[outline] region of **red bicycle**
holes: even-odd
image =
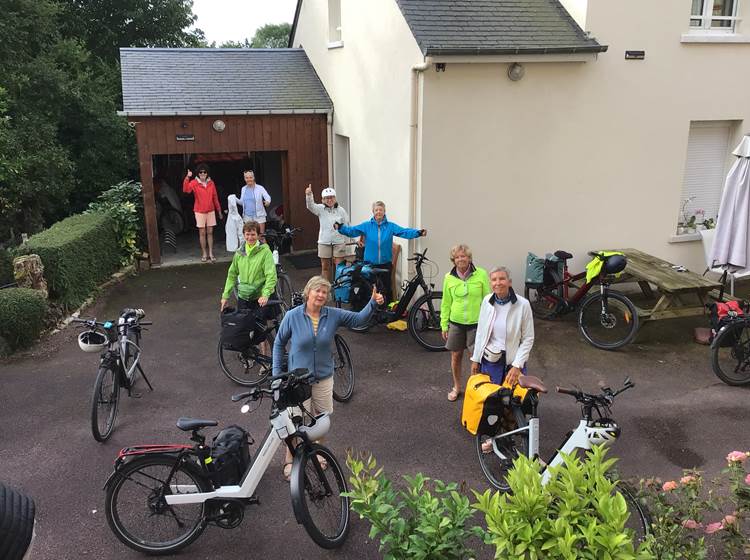
[[[525,287],[525,296],[529,301],[535,316],[541,319],[550,320],[578,310],[578,326],[585,339],[594,346],[601,349],[613,350],[631,342],[635,336],[639,326],[637,309],[630,299],[618,292],[611,290],[610,285],[614,275],[626,269],[627,261],[624,255],[613,255],[607,256],[598,252],[590,252],[589,255],[602,261],[601,271],[593,280],[586,281],[586,271],[571,275],[566,262],[574,256],[567,251],[556,251],[553,256],[543,260],[543,274],[539,282],[528,281],[530,276],[528,272]],[[596,282],[600,285],[598,293],[587,293]],[[536,258],[530,255],[530,262]],[[571,288],[575,290],[571,295]],[[580,285],[575,283],[583,281]]]

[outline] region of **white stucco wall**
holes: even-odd
[[[422,55],[395,1],[387,0],[367,1],[341,0],[341,20],[343,47],[328,49],[328,0],[303,0],[293,46],[304,48],[334,103],[334,133],[350,137],[351,208],[350,213],[353,224],[371,218],[371,203],[378,198],[386,202],[388,218],[404,226],[409,225],[409,151],[411,98],[410,93],[411,67],[424,61]],[[334,151],[334,158],[342,156]]]
[[[445,73],[425,72],[420,210],[424,226],[430,229],[429,245],[444,254],[454,242],[469,242],[480,265],[504,264],[512,269],[517,286],[522,286],[526,252],[541,254],[563,248],[577,255],[573,265],[579,269],[588,259],[585,252],[596,248],[634,247],[702,272],[705,267],[700,242],[670,243],[678,217],[690,120],[738,120],[730,151],[745,132],[750,132],[750,44],[681,44],[681,34],[687,30],[691,0],[592,0],[587,7],[587,28],[610,50],[591,63],[527,63],[525,78],[513,83],[506,76],[508,64],[448,64]],[[624,60],[624,51],[646,50],[644,61]],[[440,260],[441,270],[448,270],[447,255]],[[743,6],[750,17],[750,2]],[[733,158],[727,153],[727,169]]]

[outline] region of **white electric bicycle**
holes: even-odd
[[[548,392],[541,379],[527,375],[519,377],[519,386],[528,390],[523,403],[509,391],[503,404],[513,417],[515,429],[504,430],[501,416],[494,418],[497,431],[494,435],[478,434],[476,438],[476,448],[482,470],[491,485],[504,493],[510,490],[506,477],[515,459],[524,454],[533,459],[539,459],[539,439],[538,394]],[[563,463],[563,454],[589,450],[595,445],[610,444],[619,437],[621,430],[617,423],[610,416],[614,397],[636,385],[627,377],[623,387],[617,390],[604,387],[599,395],[588,394],[578,389],[556,387],[557,392],[573,396],[581,406],[581,419],[576,429],[570,432],[561,446],[557,449],[547,463],[543,463],[542,484],[547,484],[551,477],[550,468]],[[618,482],[617,489],[623,496],[630,514],[627,527],[633,530],[638,542],[642,542],[649,533],[649,520],[647,512],[636,499],[633,492],[624,484]]]
[[[327,413],[313,418],[301,405],[310,396],[312,375],[303,369],[287,373],[273,380],[269,389],[258,387],[232,397],[232,401],[246,400],[241,412],[249,412],[251,403],[269,395],[273,400],[270,417],[270,427],[257,454],[250,460],[248,451],[245,465],[240,462],[241,474],[229,478],[221,465],[238,465],[232,458],[217,452],[218,447],[216,439],[212,450],[199,430],[218,424],[212,420],[180,418],[176,427],[192,432],[191,439],[196,445],[144,445],[122,449],[116,460],[114,470],[105,484],[106,496],[105,512],[109,525],[119,540],[129,547],[147,554],[163,554],[172,553],[192,543],[210,523],[226,529],[237,528],[243,519],[245,506],[259,503],[254,492],[279,447],[285,442],[294,455],[290,485],[292,504],[296,519],[319,546],[329,549],[338,548],[345,542],[349,529],[349,501],[344,473],[331,450],[313,442],[325,436],[330,427],[330,419]],[[305,426],[300,412],[309,418]]]

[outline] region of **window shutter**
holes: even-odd
[[[716,218],[719,208],[723,186],[727,170],[727,164],[731,127],[731,122],[713,121],[691,122],[688,145],[680,210],[684,201],[690,197],[696,197],[684,207],[688,218],[693,215],[696,210],[704,209],[706,218]],[[684,216],[680,215],[677,220],[682,220]]]

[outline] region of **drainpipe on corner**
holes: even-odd
[[[327,114],[327,149],[328,177],[328,186],[334,186],[333,161],[333,110]]]
[[[426,56],[423,63],[414,65],[411,70],[411,101],[410,124],[409,188],[410,198],[410,214],[409,219],[410,227],[423,227],[416,223],[418,214],[417,210],[418,198],[417,194],[418,186],[418,170],[419,144],[418,139],[421,126],[421,106],[423,73],[432,65],[432,57]],[[416,240],[410,240],[408,244],[409,254],[403,256],[409,257],[414,250]]]

